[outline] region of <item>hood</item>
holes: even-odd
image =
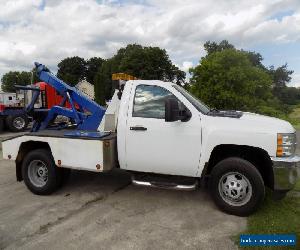
[[[220,116],[206,116],[205,120],[206,120],[209,126],[217,127],[223,130],[236,130],[251,131],[259,133],[293,133],[296,131],[293,127],[289,122],[276,118],[257,114],[248,112],[242,112],[242,115],[238,117]]]
[[[258,127],[262,127],[268,129],[273,129],[280,133],[291,133],[295,132],[295,130],[292,125],[288,122],[284,120],[272,117],[257,114],[248,112],[244,112],[242,117],[240,119],[250,124],[254,124],[261,125]]]

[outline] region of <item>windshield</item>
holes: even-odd
[[[173,85],[173,87],[181,93],[196,109],[202,113],[206,114],[209,113],[210,109],[209,107],[204,104],[199,100],[183,88],[178,85]]]

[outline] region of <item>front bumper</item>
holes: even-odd
[[[274,182],[274,190],[277,191],[288,191],[294,188],[295,185],[297,181],[300,177],[300,157],[298,156],[295,156],[291,157],[275,157],[271,158],[273,164]]]

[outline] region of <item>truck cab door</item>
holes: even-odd
[[[201,122],[199,113],[191,110],[181,100],[171,92],[176,90],[170,84],[167,88],[155,85],[138,84],[133,87],[134,93],[129,106],[127,118],[126,133],[126,169],[135,171],[188,176],[196,176],[198,171],[201,148]],[[170,97],[176,99],[182,107],[184,106],[190,110],[192,115],[189,120],[184,122],[180,121],[168,122],[165,121],[165,100]]]

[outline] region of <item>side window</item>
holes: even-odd
[[[135,117],[151,118],[164,119],[165,117],[165,100],[168,98],[172,97],[177,99],[171,92],[161,87],[152,85],[138,85],[136,89],[133,108],[133,112],[132,116]]]

